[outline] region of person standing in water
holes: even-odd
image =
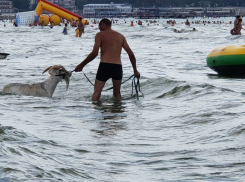
[[[190,21],[189,23],[188,18],[185,23],[185,25],[190,26]]]
[[[236,18],[234,22],[234,27],[235,29],[238,24],[240,18],[241,18],[239,14],[237,17],[236,15]]]
[[[231,29],[230,33],[233,35],[238,35],[237,32],[238,34],[237,28],[239,23],[239,19],[241,19],[240,15],[239,15],[237,16],[236,17],[236,18],[234,22],[234,27],[235,28]]]
[[[67,25],[69,24],[65,23],[65,26],[62,33],[65,35],[67,35]]]
[[[53,20],[50,24],[50,28],[53,28],[54,24]]]
[[[92,98],[93,101],[98,101],[100,98],[102,90],[106,82],[110,78],[112,78],[113,86],[113,95],[117,100],[121,100],[121,92],[120,92],[123,73],[122,68],[121,55],[122,47],[126,51],[129,56],[134,72],[135,77],[139,78],[140,74],[136,67],[136,59],[134,54],[128,44],[125,37],[121,34],[111,29],[111,21],[107,19],[102,19],[99,24],[100,32],[96,34],[94,47],[91,53],[87,57],[87,58],[75,67],[75,72],[79,72],[83,70],[84,66],[90,62],[97,57],[100,47],[101,49],[101,59],[99,67],[97,72],[96,79],[94,87],[94,92]]]
[[[84,26],[82,22],[82,18],[80,16],[79,21],[77,27],[77,28],[79,32],[79,37],[83,36],[82,35],[83,32],[84,34]]]
[[[236,27],[236,30],[235,35],[241,35],[241,30],[243,29],[242,26],[242,19],[240,19],[239,18],[238,23]]]

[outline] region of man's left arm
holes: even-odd
[[[87,57],[87,58],[78,65],[76,66],[75,71],[75,72],[79,72],[82,71],[83,67],[90,62],[96,58],[98,54],[101,43],[101,39],[99,34],[97,34],[95,38],[95,42],[94,47],[92,51]]]

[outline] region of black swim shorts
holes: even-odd
[[[114,79],[115,80],[122,80],[123,71],[122,70],[122,65],[120,64],[105,63],[101,62],[98,69],[96,77],[97,80],[105,82],[110,78]]]

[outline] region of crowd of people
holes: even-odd
[[[61,23],[65,25],[63,30],[62,32],[65,36],[68,32],[68,28],[69,24],[72,27],[77,27],[76,29],[78,37],[81,37],[84,32],[85,25],[88,25],[89,23],[87,20],[84,25],[81,18],[76,20],[75,21],[72,17],[71,21],[67,21],[63,19],[61,19]],[[201,24],[205,25],[212,24],[232,24],[232,21],[227,22],[216,20],[195,20],[189,21],[187,18],[185,22],[178,22],[187,26],[190,26],[194,24]],[[124,21],[125,24],[129,23],[130,26],[134,26],[136,25],[140,26],[144,25],[149,26],[153,24],[154,25],[159,25],[165,22],[161,22],[158,20],[145,20],[144,22],[140,20],[128,20],[131,21],[125,20]],[[236,16],[236,18],[234,22],[234,26],[231,30],[230,33],[233,35],[241,35],[242,25],[242,17],[240,16]],[[30,27],[33,26],[44,26],[44,21],[40,22],[34,21],[34,23],[29,25]],[[166,23],[172,26],[176,26],[176,20],[167,20]],[[184,32],[175,28],[172,30],[176,33],[180,33]],[[97,24],[100,22],[99,21],[95,19],[90,22],[93,24]],[[118,20],[112,19],[111,20],[112,24],[118,24]],[[54,27],[54,21],[50,22],[49,27],[52,28]],[[15,20],[13,20],[13,26],[17,27],[18,26]],[[196,30],[197,29],[192,27],[192,29],[187,31],[189,32],[196,31]],[[60,27],[62,25],[60,24],[59,24]],[[6,26],[6,24],[3,25]]]

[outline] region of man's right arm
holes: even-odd
[[[138,79],[140,76],[140,74],[137,69],[136,64],[136,60],[135,56],[133,52],[129,46],[127,42],[125,37],[123,35],[123,47],[124,49],[127,53],[131,62],[134,72],[135,75]]]
[[[83,67],[97,57],[99,50],[101,42],[101,38],[99,34],[97,34],[95,38],[95,42],[94,47],[92,51],[87,57],[87,58],[78,65],[77,66],[75,69],[75,73],[76,72],[82,71]]]

